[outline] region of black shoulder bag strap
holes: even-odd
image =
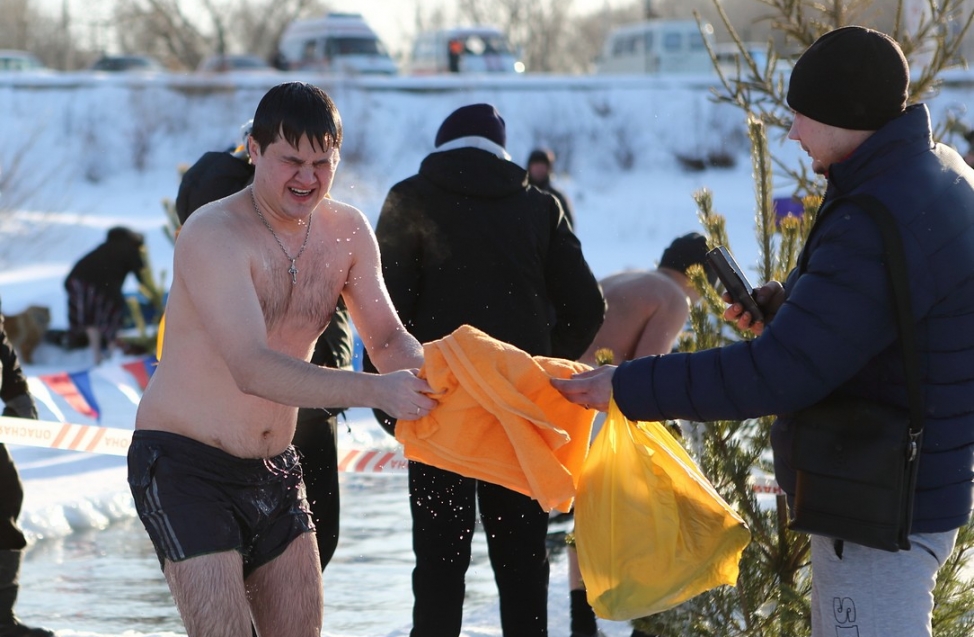
[[[908,272],[902,238],[892,215],[884,204],[871,195],[860,194],[840,197],[829,204],[844,200],[854,203],[869,214],[879,229],[883,241],[888,275],[892,289],[903,355],[909,402],[909,448],[907,458],[910,473],[908,482],[915,486],[923,428],[923,401],[919,376],[919,362],[910,297]],[[807,251],[803,249],[799,261],[799,272],[804,272],[808,258]],[[912,498],[905,514],[907,524],[913,519]],[[841,548],[837,546],[837,551],[841,556]],[[812,236],[810,232],[806,245]]]

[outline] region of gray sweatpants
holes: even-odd
[[[930,637],[934,587],[937,571],[953,550],[957,534],[956,530],[942,533],[914,534],[910,536],[912,547],[909,551],[889,552],[845,542],[841,560],[836,556],[833,540],[818,536],[811,536],[812,593],[811,598],[812,637]]]

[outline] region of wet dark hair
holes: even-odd
[[[287,142],[296,148],[302,136],[307,136],[312,145],[323,150],[333,147],[340,150],[342,139],[342,122],[337,108],[329,96],[319,87],[303,82],[287,82],[271,88],[261,100],[255,112],[251,134],[262,152],[282,136]]]

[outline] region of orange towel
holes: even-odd
[[[552,377],[564,378],[591,368],[578,362],[539,356],[533,357],[466,324],[450,335],[424,345],[425,363],[420,372],[436,393],[439,405],[426,417],[413,421],[399,421],[396,430],[397,440],[403,444],[405,457],[469,477],[501,485],[534,498],[547,512],[554,508],[567,513],[571,508],[577,483],[587,452],[595,412],[569,402],[549,384]]]

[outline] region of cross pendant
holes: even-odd
[[[296,259],[291,259],[291,265],[287,272],[291,275],[292,281],[292,285],[296,284],[296,275],[298,271],[295,264]]]

